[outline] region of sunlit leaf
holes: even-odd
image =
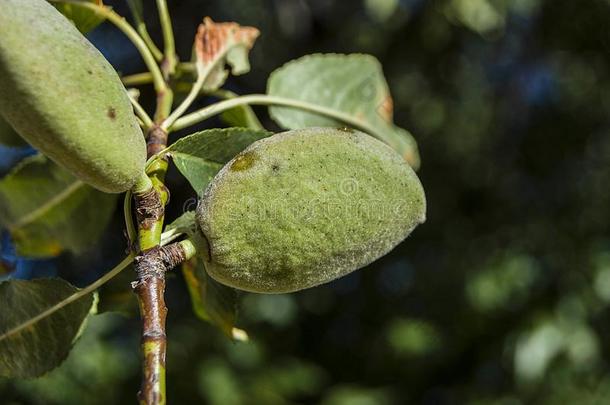
[[[189,291],[194,312],[198,317],[215,325],[221,329],[228,337],[238,340],[247,340],[247,334],[242,330],[234,327],[236,318],[236,307],[237,293],[234,289],[221,285],[208,276],[204,268],[203,261],[201,258],[195,258],[183,264],[182,269],[183,275]]]
[[[79,31],[84,34],[92,30],[104,21],[106,19],[90,9],[81,7],[74,4],[57,2],[53,2],[54,6],[65,16],[72,21]],[[93,3],[102,6],[104,1],[100,0],[76,0],[85,3]]]
[[[0,375],[11,377],[37,377],[56,367],[65,359],[83,327],[87,317],[94,307],[94,297],[91,293],[64,307],[53,314],[17,332],[12,332],[13,328],[17,327],[67,297],[79,290],[62,279],[38,279],[36,280],[9,280],[0,284],[0,352]]]
[[[169,147],[169,151],[177,168],[185,177],[199,195],[203,192],[209,182],[223,165],[256,140],[272,135],[271,133],[263,130],[253,130],[245,128],[228,128],[226,129],[212,129],[198,132],[180,139]]]
[[[116,195],[103,193],[78,180],[65,170],[41,155],[37,155],[25,159],[6,176],[0,180],[0,210],[3,214],[0,218],[0,225],[8,229],[13,239],[18,255],[33,257],[48,257],[57,255],[65,250],[78,253],[93,245],[102,234],[115,208]]]
[[[313,54],[290,62],[273,72],[268,81],[267,90],[269,95],[307,102],[347,114],[357,120],[374,128],[386,142],[395,149],[416,169],[419,165],[419,156],[416,143],[411,134],[393,124],[393,102],[379,62],[373,56],[360,54],[343,55],[339,54]],[[341,122],[297,109],[285,107],[270,107],[270,115],[279,124],[288,129],[297,129],[315,126],[343,126]]]

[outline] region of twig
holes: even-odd
[[[176,64],[178,63],[176,52],[172,25],[166,0],[156,0],[160,20],[164,42],[164,57],[162,63],[162,68],[165,74],[165,78],[166,80],[175,73]]]

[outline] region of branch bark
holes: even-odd
[[[180,243],[176,243],[163,247],[158,246],[143,252],[135,258],[135,267],[138,279],[131,284],[138,298],[143,325],[141,346],[143,358],[143,372],[141,388],[138,394],[139,404],[166,404],[165,390],[166,350],[167,342],[165,330],[167,310],[164,299],[165,283],[165,272],[187,259],[189,255]]]
[[[151,405],[162,405],[166,403],[165,382],[166,335],[165,328],[167,310],[164,299],[165,285],[165,272],[184,260],[186,255],[180,244],[159,247],[164,220],[164,208],[169,198],[169,193],[164,184],[168,163],[165,159],[158,159],[149,166],[147,173],[151,181],[150,188],[134,193],[136,214],[138,223],[138,235],[139,253],[135,260],[137,279],[132,286],[138,298],[142,323],[142,337],[141,344],[143,360],[142,365],[143,373],[141,387],[138,396],[140,404]],[[156,126],[150,129],[147,139],[147,149],[149,157],[165,147],[167,140],[167,134]]]

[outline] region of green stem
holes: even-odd
[[[144,109],[132,95],[128,92],[128,96],[136,114],[142,121],[144,125],[145,129],[147,129],[151,128],[154,124],[152,120]]]
[[[232,98],[218,102],[186,115],[176,120],[170,128],[172,130],[178,130],[190,126],[233,108],[245,105],[269,105],[287,107],[301,110],[313,113],[337,120],[358,129],[376,136],[383,137],[378,130],[367,123],[343,112],[318,105],[306,102],[283,97],[260,94],[253,94]]]
[[[142,72],[139,73],[122,77],[123,84],[127,87],[128,86],[137,86],[152,83],[153,79],[151,72]],[[191,62],[179,62],[176,67],[176,70],[180,72],[190,73],[195,71],[195,64]]]
[[[168,87],[153,55],[144,41],[131,25],[127,22],[125,18],[113,11],[110,7],[93,3],[74,0],[50,0],[54,2],[66,3],[91,10],[98,16],[106,19],[112,23],[118,28],[127,36],[137,49],[141,55],[146,65],[153,77],[153,81],[157,92],[162,92]]]
[[[31,327],[38,322],[83,297],[91,293],[117,275],[131,263],[134,259],[134,255],[130,254],[116,266],[93,283],[73,294],[36,316],[1,335],[0,340],[1,341],[21,331]]]
[[[142,15],[141,4],[139,7],[137,1],[132,1],[128,0],[127,2],[135,22],[136,28],[138,32],[144,41],[155,58],[157,62],[161,62],[163,55],[159,49],[154,43],[148,32],[145,22],[143,20]]]
[[[175,122],[178,118],[184,114],[188,108],[196,98],[199,94],[202,88],[205,81],[207,75],[199,75],[196,82],[191,88],[188,94],[181,104],[171,113],[169,117],[162,122],[161,127],[166,132],[171,125],[171,124]]]
[[[210,95],[227,100],[228,99],[233,99],[239,97],[239,95],[231,91],[223,89],[218,89],[210,93]],[[250,128],[258,130],[265,130],[265,128],[260,121],[257,116],[255,112],[248,106],[246,107],[249,109],[247,113],[251,114],[250,118],[252,121],[249,126]]]
[[[152,83],[153,79],[151,72],[142,72],[144,73],[139,73],[122,77],[121,79],[125,87],[130,87],[137,86]]]
[[[164,60],[166,75],[166,77],[175,73],[175,69],[178,62],[175,48],[175,44],[173,30],[171,20],[167,6],[166,0],[157,0],[156,2],[158,10],[162,31],[164,42]]]

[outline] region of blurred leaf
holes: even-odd
[[[504,11],[496,8],[493,2],[486,0],[452,0],[446,11],[449,16],[460,21],[465,26],[482,35],[487,35],[492,34],[497,31],[502,31],[505,24],[505,15]]]
[[[466,286],[466,293],[472,306],[482,312],[489,312],[518,307],[526,301],[540,274],[539,266],[535,259],[527,255],[505,252],[501,257],[495,258],[486,266],[475,274]]]
[[[393,124],[393,102],[379,62],[371,55],[355,54],[346,55],[338,54],[313,54],[291,61],[273,72],[269,78],[267,86],[267,94],[311,103],[348,114],[354,118],[379,130],[384,140],[395,149],[415,168],[419,167],[419,156],[416,143],[411,134]],[[270,115],[280,125],[289,129],[296,129],[315,126],[342,126],[341,122],[315,114],[288,107],[270,107]]]
[[[64,307],[53,314],[18,332],[6,335],[10,330],[34,317],[79,290],[62,279],[38,279],[36,280],[9,280],[0,284],[0,342],[0,375],[11,377],[37,377],[56,367],[65,359],[83,327],[87,317],[94,307],[94,296],[90,294]]]
[[[194,312],[200,318],[213,324],[218,327],[230,338],[238,340],[247,340],[247,334],[242,330],[235,328],[237,292],[233,289],[220,284],[207,275],[202,258],[194,258],[182,265],[182,272],[189,291]]]
[[[125,334],[124,324],[119,317],[108,314],[89,317],[87,321],[87,326],[66,360],[61,366],[39,378],[26,380],[18,379],[11,381],[13,388],[19,392],[22,398],[37,398],[39,403],[69,405],[104,405],[125,403],[120,390],[115,388],[119,385],[120,381],[124,381],[139,371],[139,352],[131,345],[120,345],[110,337]]]
[[[19,135],[5,120],[0,117],[0,145],[3,145],[11,147],[24,147],[28,145],[26,141],[22,138]]]
[[[410,356],[428,356],[439,349],[441,345],[441,337],[435,326],[429,322],[412,319],[397,319],[390,324],[387,331],[387,339],[389,344],[395,352],[401,355]]]
[[[56,256],[64,250],[79,253],[92,246],[102,234],[115,208],[116,195],[103,193],[74,178],[71,174],[42,155],[37,155],[25,159],[6,176],[0,180],[0,210],[3,214],[0,218],[0,224],[10,231],[18,256],[43,257]]]
[[[349,385],[339,385],[331,388],[328,394],[326,395],[321,403],[323,405],[388,405],[394,403],[391,399],[389,394],[384,389],[372,389]]]
[[[78,5],[66,3],[58,3],[54,2],[53,5],[66,17],[71,20],[79,31],[84,34],[92,30],[104,21],[106,19],[98,15],[92,10],[78,6]],[[100,0],[76,0],[85,3],[93,3],[102,6],[104,1]]]
[[[198,132],[180,139],[169,147],[168,151],[178,169],[185,177],[199,196],[204,191],[207,185],[224,164],[256,140],[272,135],[271,133],[263,130],[252,130],[245,128],[229,128],[225,129],[212,129]]]
[[[231,66],[232,75],[240,75],[248,72],[250,68],[248,57],[249,52],[260,33],[255,27],[243,27],[236,23],[215,23],[207,16],[203,23],[199,25],[194,44],[197,70],[200,77],[207,76],[204,85],[204,89],[209,91],[218,89],[226,80],[228,72],[225,68],[226,63]]]

